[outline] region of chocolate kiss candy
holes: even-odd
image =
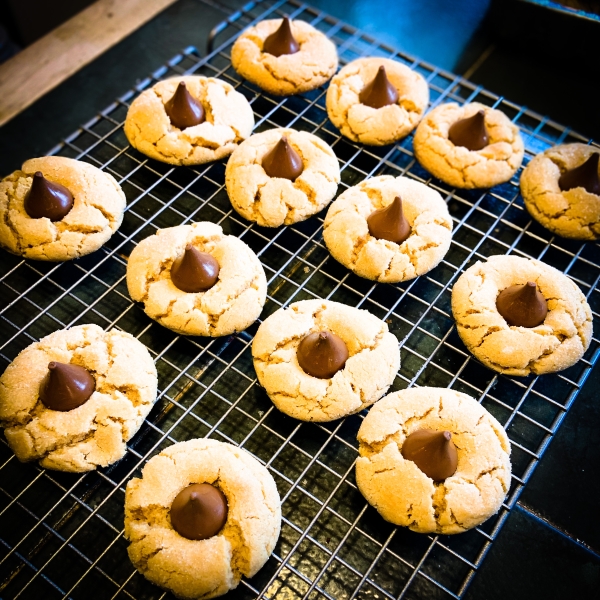
[[[385,207],[374,211],[367,218],[367,222],[370,234],[375,238],[386,240],[400,244],[410,236],[411,228],[403,214],[402,203],[400,196],[396,196],[392,203]]]
[[[34,174],[32,184],[30,189],[25,196],[24,205],[25,210],[30,217],[35,219],[40,218],[47,218],[53,222],[61,220],[69,213],[73,206],[74,201],[73,196],[69,190],[63,185],[49,181],[43,176],[42,172],[39,171]]]
[[[216,259],[210,254],[199,251],[192,244],[186,245],[184,254],[175,259],[171,267],[170,275],[173,283],[176,287],[185,292],[191,293],[195,293],[207,291],[215,285],[218,279],[220,268]]]
[[[286,137],[284,135],[277,144],[263,157],[262,166],[267,174],[271,177],[285,178],[294,181],[303,172],[304,168],[303,162],[300,156],[290,145]]]
[[[69,411],[83,405],[90,397],[95,389],[96,383],[94,378],[86,368],[77,365],[54,362],[48,364],[49,371],[40,386],[39,398],[47,408],[57,411]]]
[[[379,68],[376,75],[372,81],[364,86],[359,95],[359,101],[363,104],[377,109],[387,105],[391,105],[397,103],[399,97],[396,89],[389,81],[386,74],[385,68],[382,64]]]
[[[407,460],[413,461],[422,472],[435,481],[442,481],[454,474],[457,467],[458,457],[456,448],[451,439],[452,435],[449,431],[438,431],[430,429],[422,429],[414,432],[407,437],[403,444],[401,452],[403,457]]]
[[[309,334],[302,339],[297,350],[297,356],[300,367],[308,374],[314,377],[325,379],[333,377],[339,370],[343,368],[349,355],[346,345],[342,339],[335,334],[324,331]]]
[[[180,82],[172,98],[165,103],[165,110],[172,124],[176,127],[182,130],[199,124],[205,122],[205,112],[201,103],[190,94],[184,82]]]
[[[471,117],[459,120],[452,124],[449,130],[449,140],[456,146],[462,146],[472,151],[476,151],[485,147],[489,142],[489,137],[485,125],[485,112],[480,110]]]
[[[227,519],[228,509],[226,498],[222,492],[212,485],[205,483],[200,484],[192,484],[182,490],[174,499],[170,509],[170,517],[173,528],[182,536],[191,540],[201,540],[213,537],[222,529]]]
[[[538,290],[536,283],[532,282],[528,282],[524,285],[513,285],[503,290],[498,296],[496,302],[497,310],[509,325],[532,328],[542,324],[548,312],[547,302],[543,295]]]
[[[574,188],[583,187],[588,193],[593,194],[600,195],[600,180],[598,174],[598,166],[600,155],[599,153],[593,153],[586,161],[576,168],[566,171],[560,177],[558,181],[559,186],[562,191],[567,191]]]
[[[273,33],[266,38],[263,44],[263,51],[277,57],[282,55],[293,54],[299,51],[300,47],[293,35],[291,28],[291,20],[285,15],[279,28]]]

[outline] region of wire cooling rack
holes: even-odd
[[[514,379],[493,373],[469,355],[456,333],[450,309],[451,288],[459,275],[475,261],[496,254],[513,254],[541,259],[567,273],[585,293],[598,321],[600,271],[597,245],[556,238],[529,218],[518,192],[518,172],[512,181],[487,191],[457,191],[434,179],[414,161],[411,137],[386,148],[362,147],[342,138],[326,117],[324,88],[298,96],[275,99],[239,78],[230,65],[231,38],[204,59],[190,47],[105,109],[51,152],[84,160],[114,174],[127,194],[128,208],[121,228],[101,250],[82,259],[57,265],[25,260],[3,253],[0,268],[0,357],[3,369],[25,346],[58,329],[87,322],[127,331],[143,342],[154,356],[159,375],[159,400],[118,465],[81,475],[45,471],[32,464],[19,464],[5,442],[0,443],[0,597],[5,598],[171,598],[137,573],[128,559],[123,531],[124,487],[149,458],[175,442],[206,436],[243,446],[265,464],[276,481],[283,501],[282,534],[271,559],[251,581],[244,581],[228,598],[328,599],[461,598],[546,447],[583,384],[600,351],[597,335],[583,360],[559,374]],[[251,360],[251,342],[258,324],[241,334],[219,339],[180,337],[150,320],[128,296],[125,280],[127,258],[136,243],[159,229],[201,219],[219,223],[227,234],[239,236],[257,252],[268,276],[268,299],[261,319],[295,300],[326,298],[367,309],[385,321],[401,343],[402,363],[392,390],[425,385],[448,387],[473,395],[505,426],[512,444],[513,477],[510,492],[499,514],[474,530],[454,537],[421,535],[387,524],[365,501],[355,485],[356,434],[364,414],[327,424],[304,424],[278,413],[257,383]],[[137,94],[161,79],[186,72],[221,77],[235,86],[252,104],[259,131],[281,125],[312,132],[332,145],[340,162],[342,178],[339,193],[372,175],[406,175],[435,188],[446,199],[454,224],[452,247],[443,262],[426,276],[398,285],[376,284],[357,277],[330,258],[321,238],[323,213],[291,227],[268,229],[249,224],[232,211],[224,186],[224,161],[195,168],[174,168],[149,160],[128,146],[122,127],[128,106]],[[556,142],[589,141],[561,126],[451,74],[400,53],[353,28],[295,0],[273,3],[268,0],[248,5],[215,29],[210,41],[228,38],[251,22],[287,14],[311,23],[335,41],[342,64],[364,55],[391,57],[422,73],[430,86],[432,107],[444,101],[479,102],[501,109],[520,126],[527,148],[525,161]]]

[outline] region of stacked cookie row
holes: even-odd
[[[500,424],[473,398],[452,390],[422,388],[387,394],[401,363],[398,342],[385,322],[366,311],[329,301],[311,299],[277,311],[260,325],[251,347],[257,377],[278,410],[303,421],[332,421],[372,406],[360,429],[356,478],[360,491],[385,519],[420,532],[460,533],[497,513],[510,486],[510,444]],[[167,449],[147,462],[142,477],[128,482],[125,504],[125,530],[132,562],[149,580],[186,598],[215,598],[262,568],[278,539],[281,517],[277,487],[267,470],[243,450],[211,440],[192,440]],[[147,349],[130,335],[86,325],[52,334],[22,351],[0,379],[0,417],[9,443],[20,460],[39,460],[43,467],[84,472],[119,460],[156,399],[157,373]],[[248,101],[228,84],[217,79],[188,76],[160,82],[132,102],[124,129],[133,146],[152,158],[173,164],[200,164],[228,156],[226,187],[233,206],[245,219],[272,227],[300,222],[328,206],[341,178],[334,150],[314,135],[286,128],[250,135],[255,122]],[[395,61],[372,58],[353,62],[335,75],[327,92],[328,116],[346,137],[362,143],[380,145],[402,139],[416,127],[415,156],[434,175],[458,187],[487,187],[510,179],[520,166],[524,147],[516,127],[501,112],[476,104],[439,106],[423,118],[428,101],[428,86],[421,76]],[[452,308],[460,335],[474,355],[492,369],[512,375],[552,372],[568,367],[580,358],[591,342],[591,310],[575,283],[547,264],[511,256],[496,256],[467,270],[453,286]],[[246,244],[206,221],[162,230],[140,242],[128,259],[127,282],[130,295],[159,323],[181,334],[220,336],[243,330],[258,319],[266,299],[267,283],[262,263]],[[443,259],[451,243],[452,223],[445,202],[435,190],[408,178],[372,177],[343,193],[330,207],[324,223],[324,240],[333,257],[360,276],[383,282],[407,281],[431,270]],[[0,241],[10,252],[41,260],[68,260],[98,249],[120,225],[126,198],[112,177],[87,164],[56,157],[30,160],[0,184]],[[274,94],[300,93],[324,84],[338,69],[335,46],[307,23],[286,20],[265,21],[241,35],[232,50],[232,64],[245,77]],[[563,233],[574,220],[593,237],[598,234],[588,194],[596,197],[597,164],[589,147],[573,145],[538,156],[524,172],[520,184],[542,218],[559,223]]]

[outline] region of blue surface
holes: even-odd
[[[371,0],[356,0],[351,2],[324,0],[311,0],[310,4],[361,29],[382,41],[445,69],[455,71],[477,30],[482,23],[489,7],[491,0],[457,0],[453,2],[446,2],[438,0],[398,0],[391,2],[375,2]]]

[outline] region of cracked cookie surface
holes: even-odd
[[[581,186],[562,192],[558,183],[561,174],[582,164],[594,153],[598,153],[600,149],[585,144],[573,143],[553,147],[535,156],[524,169],[520,179],[520,186],[526,208],[535,220],[554,233],[562,237],[585,240],[595,240],[600,238],[600,196],[590,193]]]
[[[447,206],[439,193],[423,184],[405,177],[394,177],[385,175],[368,179],[342,193],[331,205],[324,222],[323,237],[330,252],[335,259],[359,276],[382,282],[398,282],[412,279],[433,269],[445,256],[450,246],[452,233],[452,223]],[[404,215],[411,227],[410,236],[400,244],[370,236],[367,218],[372,212],[391,204],[396,196],[401,196]]]
[[[436,177],[453,186],[461,188],[488,188],[511,179],[521,165],[524,153],[524,145],[517,126],[502,112],[478,103],[471,103],[463,106],[453,103],[448,103],[437,107],[427,114],[416,129],[413,146],[416,158],[422,166]],[[448,138],[450,126],[457,121],[471,117],[482,109],[485,114],[485,125],[489,138],[489,144],[480,150],[473,151],[461,146],[455,146]]]
[[[41,467],[73,472],[84,472],[108,465],[122,458],[126,451],[126,443],[137,431],[156,400],[157,374],[153,360],[145,346],[129,334],[115,330],[106,332],[95,324],[77,326],[50,334],[23,350],[8,367],[0,379],[0,423],[5,429],[5,437],[20,461],[39,460]],[[97,387],[86,403],[65,413],[48,409],[39,399],[40,384],[48,372],[48,364],[52,361],[76,364],[89,370],[95,379]]]
[[[576,284],[560,271],[540,261],[513,256],[492,256],[484,263],[478,261],[460,276],[452,290],[452,309],[459,335],[469,350],[474,356],[491,369],[510,375],[523,376],[560,371],[576,363],[588,348],[592,338],[592,313],[584,295]],[[533,328],[510,326],[496,309],[496,297],[503,290],[513,285],[523,285],[529,281],[535,282],[547,302],[548,312],[543,324]]]
[[[369,411],[358,432],[359,454],[356,464],[356,481],[360,491],[385,520],[421,533],[455,534],[463,532],[485,521],[499,510],[510,486],[511,467],[510,460],[510,445],[504,430],[497,420],[474,399],[467,395],[450,389],[424,387],[407,389],[390,394],[381,400]],[[432,429],[438,431],[450,431],[458,454],[457,471],[442,482],[435,482],[418,468],[416,464],[402,456],[401,450],[407,436],[420,429]]]
[[[192,75],[172,78],[159,82],[138,96],[132,103],[127,114],[124,127],[125,134],[132,146],[147,156],[156,160],[175,165],[197,165],[220,159],[229,155],[239,143],[250,135],[254,125],[253,112],[246,98],[229,84],[219,79]],[[203,105],[206,120],[202,123],[182,130],[172,124],[165,110],[165,105],[173,96],[180,82],[184,82],[190,94]]]
[[[267,284],[264,270],[257,256],[245,243],[234,236],[224,235],[221,227],[208,221],[158,230],[156,234],[141,241],[134,249],[129,258],[127,268],[127,286],[133,300],[144,304],[144,310],[149,317],[179,334],[217,337],[244,330],[258,318],[266,299]],[[171,280],[170,269],[175,259],[183,254],[186,244],[191,244],[198,250],[212,255],[218,261],[220,269],[217,283],[206,292],[188,293],[177,288]]]
[[[142,479],[134,478],[127,483],[125,499],[125,537],[129,541],[128,554],[136,569],[154,584],[171,591],[179,598],[204,599],[217,597],[236,587],[243,576],[251,577],[265,564],[272,552],[279,536],[281,521],[280,499],[274,480],[265,467],[246,451],[230,444],[208,439],[195,439],[173,445],[148,461],[142,472]],[[171,505],[177,494],[192,483],[207,483],[215,486],[226,496],[228,507],[227,520],[222,530],[215,536],[202,540],[190,540],[179,535],[171,524],[169,513]]]
[[[304,220],[322,210],[335,195],[340,178],[340,174],[338,161],[331,147],[318,137],[307,132],[282,128],[265,131],[254,135],[244,142],[234,151],[227,164],[226,171],[226,188],[233,207],[241,216],[262,226],[273,227],[292,224]],[[268,176],[262,165],[262,159],[280,140],[285,135],[290,145],[302,158],[304,170],[294,182],[288,179]]]
[[[382,58],[360,58],[343,67],[333,78],[327,91],[326,102],[328,115],[333,124],[340,130],[343,135],[354,141],[369,145],[384,145],[392,143],[408,135],[417,125],[422,118],[429,102],[429,91],[426,81],[420,74],[403,64],[393,60]],[[359,95],[364,86],[372,81],[381,65],[385,67],[387,76],[391,84],[397,89],[399,97],[397,103],[377,109],[365,105],[360,102]]]
[[[388,331],[387,324],[365,310],[326,300],[306,300],[291,304],[288,309],[280,309],[265,320],[258,329],[252,347],[254,365],[259,381],[277,408],[292,417],[306,421],[331,421],[357,412],[371,405],[382,396],[393,382],[400,365],[400,356],[397,338]],[[328,331],[338,335],[347,346],[349,355],[344,368],[340,370],[330,379],[319,379],[304,372],[298,363],[297,350],[300,341],[311,332]]]
[[[0,183],[0,246],[12,253],[31,259],[60,262],[77,258],[98,250],[121,225],[126,204],[125,196],[120,186],[112,176],[87,163],[64,157],[50,156],[27,160],[21,169],[4,178]],[[34,173],[41,170],[44,177],[55,183],[62,184],[70,190],[74,199],[73,207],[62,220],[53,222],[46,218],[31,218],[24,209],[24,200],[31,187]]]
[[[233,67],[240,75],[269,93],[277,95],[293,95],[312,90],[327,82],[336,71],[338,64],[337,52],[334,44],[322,33],[306,22],[299,20],[292,20],[291,27],[293,34],[300,47],[299,51],[293,54],[285,54],[278,57],[262,51],[265,39],[279,28],[282,22],[281,18],[262,21],[242,33],[232,46],[231,57]]]

